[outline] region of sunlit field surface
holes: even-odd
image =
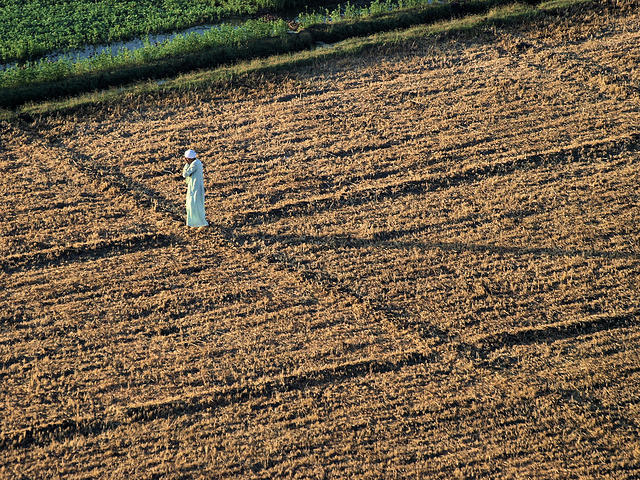
[[[640,14],[598,14],[547,20],[529,27],[419,42],[313,66],[225,91],[188,92],[2,126],[0,282],[0,478],[604,478],[640,477],[640,181]],[[185,148],[195,148],[204,164],[209,228],[201,232],[184,227],[184,183],[177,177]]]

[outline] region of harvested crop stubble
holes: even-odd
[[[0,164],[3,173],[0,177],[0,187],[3,193],[3,207],[6,220],[2,222],[0,250],[3,266],[14,256],[31,254],[35,251],[47,251],[80,245],[90,245],[112,237],[137,236],[149,232],[152,227],[143,219],[133,223],[127,216],[133,201],[115,201],[107,184],[97,185],[87,184],[65,158],[56,157],[44,140],[30,141],[23,135],[9,129],[3,136],[3,143],[8,144],[10,151],[1,153]]]
[[[54,240],[9,255],[18,242],[7,235],[1,280],[12,285],[0,295],[0,376],[4,386],[0,400],[9,413],[0,424],[0,472],[6,476],[64,476],[272,478],[286,476],[372,478],[634,478],[640,475],[638,390],[640,350],[640,207],[637,170],[640,163],[639,93],[634,89],[639,13],[611,14],[546,20],[533,28],[417,43],[293,72],[283,80],[229,91],[193,92],[72,116],[39,119],[1,149],[3,169],[13,172],[15,152],[35,152],[52,183],[50,204],[63,206],[82,185],[94,193],[95,217],[79,229],[59,219],[65,206],[40,228]],[[195,147],[204,161],[210,229],[204,232],[183,231],[183,184],[167,171],[179,171],[177,153],[187,145]],[[110,229],[98,240],[82,236],[104,218]],[[126,213],[114,223],[99,207],[111,204]],[[25,175],[6,187],[20,194],[31,182]],[[33,212],[48,208],[46,201],[33,201]],[[15,208],[4,196],[3,212]],[[76,257],[74,243],[84,247]]]

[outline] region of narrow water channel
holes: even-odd
[[[220,28],[221,25],[239,25],[243,22],[239,20],[236,22],[232,21],[228,21],[224,23],[195,26],[184,30],[167,33],[151,34],[124,41],[120,41],[103,44],[93,45],[87,45],[78,49],[74,49],[55,51],[41,57],[42,60],[54,62],[60,59],[65,59],[80,60],[96,56],[105,53],[111,55],[115,55],[120,51],[124,49],[131,51],[139,49],[143,47],[147,41],[151,44],[159,44],[167,40],[170,40],[180,35],[184,35],[195,34],[200,35],[214,28]],[[4,70],[19,65],[19,61],[10,63],[0,64],[0,70]]]

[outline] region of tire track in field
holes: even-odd
[[[360,206],[381,200],[394,199],[412,195],[423,194],[431,191],[444,190],[461,185],[473,183],[492,177],[508,175],[521,170],[530,170],[541,167],[568,164],[595,157],[608,158],[620,153],[640,151],[640,131],[626,136],[586,143],[563,149],[522,156],[493,163],[471,167],[454,173],[429,176],[422,178],[402,181],[379,187],[365,189],[348,194],[333,193],[314,198],[291,202],[281,206],[262,210],[249,210],[234,216],[232,222],[233,227],[237,228],[244,225],[254,226],[273,222],[283,217],[312,215],[347,206]]]

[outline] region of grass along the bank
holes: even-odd
[[[136,51],[123,50],[117,55],[105,54],[79,61],[64,59],[54,62],[41,61],[13,68],[0,72],[0,106],[13,107],[27,102],[77,94],[88,91],[122,85],[142,80],[162,78],[201,68],[209,68],[222,64],[309,48],[313,42],[335,42],[352,37],[357,37],[465,15],[485,12],[497,6],[506,4],[511,0],[470,0],[463,2],[443,2],[428,4],[427,0],[385,0],[385,3],[375,2],[368,7],[353,11],[348,17],[326,19],[327,23],[311,25],[298,34],[287,34],[287,24],[282,20],[270,22],[251,20],[239,26],[227,26],[212,30],[208,34],[180,36],[157,45],[148,45]],[[411,1],[413,8],[404,8]],[[370,15],[379,10],[384,12]]]
[[[151,63],[171,57],[194,53],[208,49],[224,47],[232,49],[256,39],[283,36],[287,33],[287,23],[282,20],[272,21],[250,20],[240,25],[223,24],[202,34],[179,35],[172,39],[155,45],[146,42],[142,48],[134,50],[123,49],[115,55],[104,53],[77,61],[71,58],[65,58],[55,61],[40,60],[0,71],[0,88],[16,88],[38,83],[59,81],[67,78],[108,71]]]
[[[182,75],[162,82],[144,82],[124,88],[114,88],[64,99],[25,104],[16,110],[16,115],[47,115],[112,104],[133,102],[137,98],[150,95],[161,95],[166,93],[194,91],[215,87],[224,87],[236,81],[282,72],[288,72],[325,60],[360,54],[372,48],[408,45],[425,37],[468,32],[487,27],[523,23],[547,15],[560,13],[577,6],[595,4],[594,0],[551,0],[535,6],[524,4],[513,4],[496,8],[484,14],[473,15],[462,18],[413,27],[409,29],[380,33],[364,37],[348,39],[324,48],[262,58],[224,67]]]
[[[16,112],[13,111],[0,108],[0,122],[3,121],[10,121],[16,118]]]
[[[339,4],[330,9],[326,8],[310,12],[306,11],[298,16],[298,21],[302,27],[307,27],[318,24],[335,23],[345,20],[360,19],[365,17],[374,16],[391,12],[397,10],[411,9],[428,5],[442,4],[451,2],[444,0],[375,0],[367,5],[360,5],[352,4],[350,0],[343,4]]]

